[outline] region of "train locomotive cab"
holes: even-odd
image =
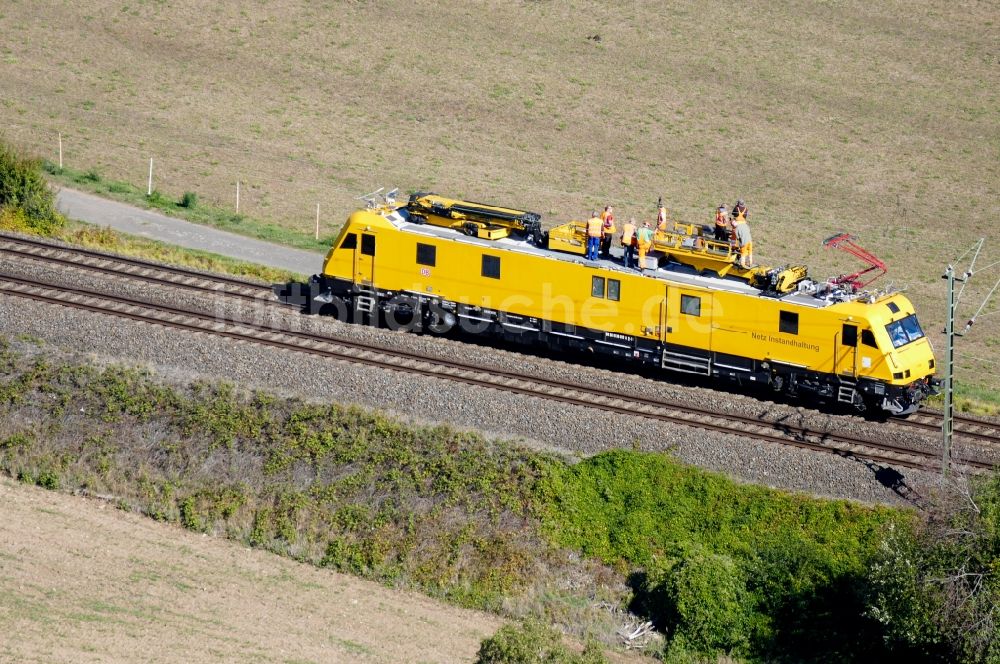
[[[935,361],[933,350],[920,325],[911,303],[901,294],[894,295],[874,302],[866,306],[867,320],[855,338],[847,331],[844,341],[851,361],[855,364],[861,392],[871,404],[892,415],[901,416],[914,412],[926,396],[935,393],[937,383],[934,379]]]

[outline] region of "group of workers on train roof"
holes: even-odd
[[[741,197],[729,212],[725,204],[718,205],[715,216],[714,239],[719,242],[726,242],[739,251],[739,265],[745,269],[753,266],[752,238],[748,222],[750,213],[744,201]],[[668,232],[667,210],[660,198],[654,227],[646,220],[640,226],[633,217],[623,224],[618,239],[623,250],[622,263],[626,268],[643,270],[646,264],[646,255],[652,246],[656,232]],[[586,259],[591,260],[612,259],[611,249],[616,230],[613,206],[607,205],[599,216],[595,208],[586,224],[587,236]]]

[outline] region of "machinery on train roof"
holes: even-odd
[[[808,275],[806,266],[773,267],[767,266],[741,267],[738,260],[739,256],[730,243],[717,241],[707,229],[698,224],[675,222],[665,231],[657,230],[654,234],[650,252],[660,256],[665,267],[681,265],[697,272],[711,272],[721,277],[730,277],[744,280],[765,293],[776,294],[792,292]],[[548,234],[548,249],[583,255],[586,249],[586,221],[571,221],[550,230]]]
[[[495,240],[508,237],[513,232],[529,238],[536,244],[542,244],[543,238],[540,214],[468,201],[464,201],[446,198],[430,193],[414,193],[410,197],[406,207],[411,219],[418,223],[424,222],[458,230],[468,235],[485,239]]]
[[[731,243],[716,240],[710,226],[672,221],[667,230],[655,230],[649,254],[658,256],[658,266],[668,270],[688,270],[698,273],[713,273],[719,277],[744,281],[768,296],[777,297],[797,291],[812,293],[820,297],[841,299],[855,295],[871,298],[880,293],[861,293],[862,289],[887,271],[885,264],[872,254],[857,245],[853,236],[843,233],[824,240],[824,246],[840,249],[869,263],[870,267],[852,274],[837,277],[818,285],[810,279],[805,265],[778,266],[756,265],[748,268],[740,265],[738,253]],[[368,209],[388,211],[405,208],[410,222],[425,223],[458,231],[469,236],[487,240],[521,239],[541,248],[580,255],[586,254],[586,221],[573,220],[543,231],[540,213],[450,198],[427,192],[414,192],[402,208],[396,205],[397,188],[384,195],[380,189],[359,198],[366,201]],[[858,278],[876,268],[881,271],[863,283]]]
[[[868,263],[868,267],[848,275],[840,275],[831,281],[837,285],[845,284],[856,290],[860,290],[888,272],[885,264],[873,254],[858,245],[854,236],[846,233],[841,233],[824,240],[823,245],[827,247],[840,249]],[[865,281],[861,281],[860,277],[878,269],[879,272]]]
[[[570,221],[543,233],[540,214],[486,204],[447,198],[430,193],[419,192],[411,195],[405,207],[411,221],[459,230],[467,235],[489,240],[496,240],[520,236],[538,246],[552,250],[584,255],[586,247],[586,221]],[[774,295],[791,292],[808,276],[806,267],[801,265],[785,267],[755,266],[747,269],[739,265],[738,254],[728,242],[717,241],[699,224],[674,222],[667,231],[656,230],[650,251],[663,257],[666,264],[682,265],[699,272],[710,271],[722,277],[743,279],[763,292]]]

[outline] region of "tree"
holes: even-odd
[[[898,650],[932,661],[958,661],[1000,664],[1000,475],[973,482],[960,478],[943,485],[928,502],[922,519],[915,525],[912,533],[895,530],[888,532],[870,573],[872,584],[869,613],[885,627],[887,637]]]

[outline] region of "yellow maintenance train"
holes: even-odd
[[[417,193],[404,204],[389,200],[373,200],[350,216],[324,261],[322,273],[314,276],[303,292],[280,294],[317,312],[359,322],[381,321],[431,333],[444,333],[454,328],[524,343],[613,356],[675,372],[733,380],[742,385],[761,385],[817,402],[852,404],[861,411],[910,414],[934,388],[935,359],[909,300],[899,292],[864,290],[837,281],[815,282],[802,266],[742,268],[730,244],[713,240],[710,228],[678,223],[657,233],[644,270],[627,269],[614,260],[586,261],[584,222],[576,221],[542,232],[539,215],[519,210]]]

